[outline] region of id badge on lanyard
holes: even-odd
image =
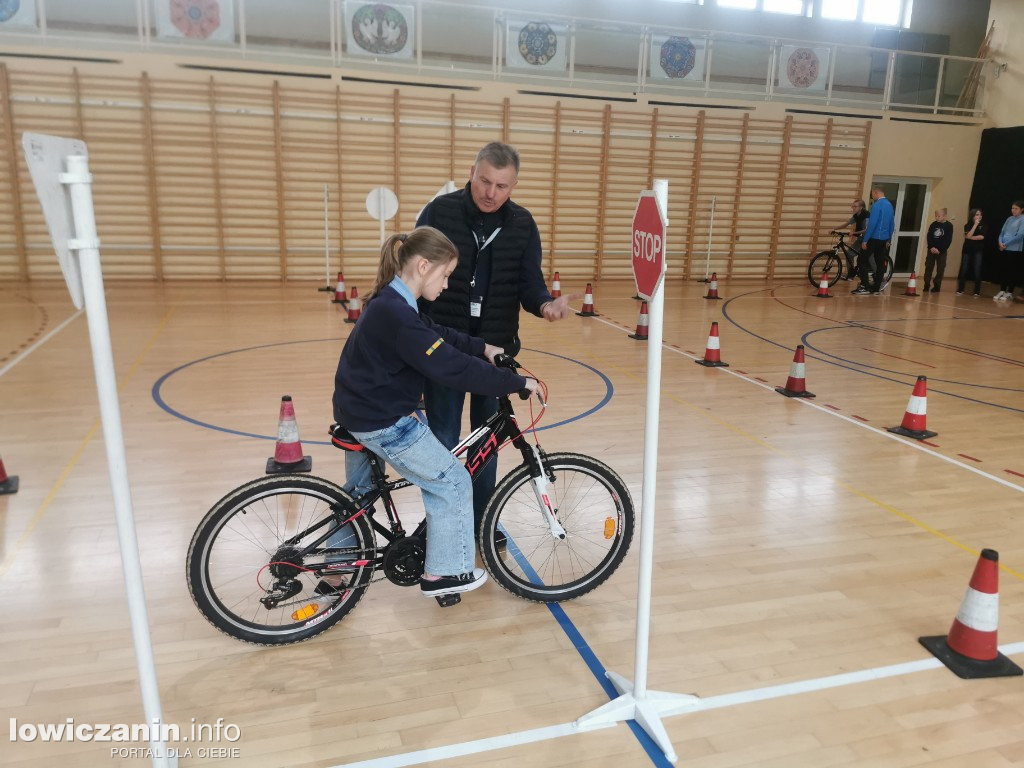
[[[474,318],[481,318],[483,295],[476,291],[476,265],[474,262],[474,272],[470,282],[470,316]],[[497,227],[485,240],[482,236],[476,237],[478,247],[477,256],[477,262],[481,252],[493,241],[500,231],[502,227]]]

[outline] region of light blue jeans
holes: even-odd
[[[427,426],[412,416],[407,416],[385,429],[369,432],[351,432],[363,445],[389,464],[406,479],[420,488],[426,513],[427,532],[426,573],[444,576],[462,574],[473,570],[475,563],[472,480],[468,472],[436,438]],[[356,496],[369,490],[371,479],[369,462],[363,452],[346,452],[346,491]]]

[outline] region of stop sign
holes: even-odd
[[[632,227],[632,267],[638,294],[641,298],[650,301],[660,284],[666,271],[665,249],[666,220],[653,190],[645,190],[641,195],[634,215]]]

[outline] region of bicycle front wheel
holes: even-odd
[[[566,537],[560,540],[551,533],[546,510],[539,502],[529,468],[523,465],[512,471],[498,484],[483,514],[480,536],[480,547],[486,568],[498,584],[519,597],[542,602],[557,602],[573,599],[591,591],[608,579],[625,558],[633,535],[635,515],[631,497],[624,483],[611,468],[594,458],[572,453],[555,453],[546,457],[545,465],[555,480],[547,488],[548,497]]]
[[[884,259],[884,279],[881,285],[882,290],[888,285],[892,278],[894,269],[893,268],[893,260],[887,255]]]
[[[843,259],[836,255],[834,251],[821,251],[813,257],[809,264],[807,274],[810,284],[814,287],[818,287],[822,275],[827,272],[829,276],[829,285],[836,283],[843,277]]]
[[[375,538],[364,515],[343,524],[324,541],[312,546],[337,526],[338,516],[356,508],[348,494],[338,486],[320,478],[302,475],[280,475],[257,479],[232,491],[212,508],[197,528],[188,550],[186,572],[189,589],[200,612],[220,631],[243,641],[267,646],[298,642],[321,633],[342,619],[359,602],[372,575],[375,557]],[[342,576],[342,586],[317,592],[321,573],[328,572]]]

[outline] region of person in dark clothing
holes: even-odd
[[[924,279],[924,292],[939,292],[944,274],[947,258],[947,253],[952,241],[954,230],[952,223],[947,220],[948,212],[946,208],[935,210],[935,220],[929,226],[927,234],[927,243],[928,249],[926,260]],[[932,283],[933,270],[935,277]]]
[[[563,295],[555,300],[547,290],[542,271],[542,246],[539,230],[530,212],[509,199],[517,183],[520,164],[517,149],[495,141],[481,149],[471,170],[470,179],[464,189],[435,198],[422,211],[416,224],[436,227],[452,241],[458,250],[458,264],[449,280],[449,288],[435,300],[420,306],[433,321],[475,335],[513,355],[522,347],[518,334],[520,308],[553,322],[569,316],[569,302],[578,296]],[[429,380],[423,396],[429,426],[441,443],[452,449],[459,441],[466,392]],[[474,480],[474,510],[477,529],[495,485],[498,462],[491,462]],[[474,430],[498,409],[496,397],[475,393],[470,399],[470,425]]]
[[[366,447],[393,466],[403,477],[421,488],[427,523],[426,563],[420,586],[422,594],[433,596],[469,591],[486,582],[486,571],[476,567],[472,513],[472,482],[468,471],[413,413],[427,381],[435,381],[452,390],[494,397],[526,389],[536,391],[537,381],[486,363],[503,350],[480,339],[434,323],[417,309],[417,299],[435,300],[445,288],[458,260],[453,244],[438,230],[424,226],[407,235],[393,235],[384,245],[376,282],[365,308],[342,350],[336,374],[333,401],[335,419]],[[346,490],[358,496],[369,484],[369,464],[364,452],[346,452]],[[316,588],[321,591],[340,588],[327,577]]]
[[[962,295],[965,289],[967,278],[973,278],[974,284],[974,296],[978,298],[981,294],[981,276],[986,230],[981,209],[971,209],[967,222],[964,226],[965,236],[962,252],[962,257],[958,277],[957,295]]]

